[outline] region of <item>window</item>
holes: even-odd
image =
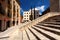
[[[28,19],[28,18],[27,17],[27,19]]]
[[[17,20],[17,24],[18,26],[18,22]]]
[[[24,19],[26,19],[25,17]]]
[[[0,20],[0,30],[1,32],[2,24],[2,20]]]
[[[27,15],[23,16],[26,17],[26,16]]]
[[[11,2],[12,1],[8,0],[8,8],[11,9],[12,7]]]
[[[15,6],[14,4],[13,8],[14,14],[15,12]]]
[[[15,17],[15,13],[13,13],[14,18]]]
[[[8,12],[7,16],[11,18],[11,14],[9,9]]]
[[[15,25],[15,21],[13,21],[13,27]]]
[[[8,0],[8,4],[10,5],[10,0]]]
[[[27,12],[27,14],[28,14],[28,13]]]
[[[30,14],[30,13],[29,12],[29,14]]]
[[[13,10],[15,14],[15,1],[13,1]]]
[[[17,17],[19,17],[18,13],[17,12]]]
[[[25,12],[24,14],[26,14]]]
[[[2,4],[0,2],[0,14],[4,14],[3,15],[5,14],[5,10],[2,8]]]
[[[17,5],[17,12],[18,14],[18,10],[19,10]]]
[[[6,0],[2,0],[0,1],[4,1]]]
[[[28,18],[28,15],[27,16]]]

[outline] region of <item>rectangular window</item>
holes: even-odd
[[[25,17],[24,19],[26,19]]]
[[[26,15],[23,16],[26,17]]]
[[[1,2],[0,5],[0,14],[1,14],[5,15],[5,11],[2,6]]]
[[[28,15],[27,16],[28,18]]]
[[[7,15],[7,16],[11,18],[11,14],[9,9]]]
[[[0,1],[4,1],[6,0],[2,0]]]
[[[8,9],[11,9],[12,8],[11,1],[12,0],[8,0]]]

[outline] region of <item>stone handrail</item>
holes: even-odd
[[[41,22],[50,17],[51,17],[55,16],[60,15],[60,12],[52,12],[48,13],[32,21],[28,23],[19,29],[23,29],[22,30],[26,28],[24,27],[30,27],[38,23],[39,22]]]

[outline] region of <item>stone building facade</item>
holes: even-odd
[[[33,8],[32,10],[30,9],[29,11],[25,11],[23,14],[23,21],[31,21],[31,17],[32,19],[33,20],[39,17],[40,16],[39,11],[40,10],[35,10],[35,12]],[[31,16],[32,14],[32,18]],[[31,11],[32,11],[32,12],[31,13]]]
[[[15,26],[20,24],[20,5],[19,0],[0,0],[0,31],[3,31],[12,26]]]
[[[40,15],[40,14],[39,10],[37,10],[31,9],[33,10],[29,10],[30,15],[32,11],[32,18],[33,20],[39,17]]]
[[[25,22],[26,21],[30,21],[30,17],[31,13],[30,15],[29,11],[24,11],[23,16],[23,21]]]

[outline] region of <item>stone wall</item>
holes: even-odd
[[[59,0],[50,0],[50,11],[53,12],[59,12]]]

